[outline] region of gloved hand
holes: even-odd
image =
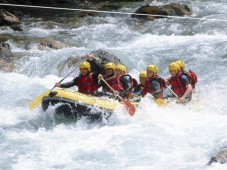
[[[127,93],[126,91],[121,91],[119,95],[122,97],[126,97]]]
[[[61,84],[60,83],[56,83],[55,86],[56,87],[61,87]]]

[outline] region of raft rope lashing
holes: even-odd
[[[216,19],[202,18],[196,17],[178,16],[173,16],[161,15],[145,14],[135,13],[127,12],[109,11],[96,10],[88,9],[80,9],[70,8],[54,7],[42,6],[24,5],[12,4],[0,3],[0,6],[4,6],[19,7],[29,8],[46,9],[58,10],[75,11],[91,12],[98,13],[116,14],[123,15],[133,15],[142,16],[159,17],[167,18],[180,19],[184,19],[197,20],[212,21],[227,22],[227,20],[223,19]]]

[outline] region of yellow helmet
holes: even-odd
[[[177,71],[177,73],[180,69],[180,67],[176,62],[172,62],[169,66],[169,71]]]
[[[120,70],[124,73],[126,73],[127,70],[125,66],[120,64],[118,64],[115,68],[115,69],[119,69]]]
[[[146,71],[142,71],[141,73],[140,71],[139,78],[147,78],[147,72]]]
[[[176,61],[176,63],[184,70],[185,69],[185,65],[184,61],[180,60]]]
[[[82,63],[79,68],[82,69],[87,68],[89,72],[91,71],[91,67],[89,62],[86,61]]]
[[[116,67],[114,63],[108,63],[105,65],[105,69],[111,69],[115,70],[115,66]]]
[[[147,70],[148,71],[152,71],[154,74],[155,76],[158,72],[158,66],[154,65],[148,65]]]

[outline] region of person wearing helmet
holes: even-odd
[[[94,65],[95,63],[95,61],[92,54],[88,54],[87,57],[87,59],[88,61],[83,62],[79,67],[80,69],[80,75],[72,80],[71,82],[60,84],[59,83],[55,84],[55,87],[68,88],[72,87],[73,86],[78,86],[78,90],[80,93],[93,95],[94,94],[97,92],[98,88],[98,74],[101,72],[93,73],[91,72],[91,61]],[[97,66],[98,70],[101,70],[97,64]],[[88,62],[89,61],[90,61],[90,63]]]
[[[112,93],[111,89],[102,81],[100,80],[104,79],[113,89],[114,84],[116,84],[115,79],[115,67],[117,66],[113,63],[109,63],[105,64],[105,74],[103,78],[102,74],[99,74],[98,77],[99,81],[100,79],[99,86],[102,86],[102,91],[104,92],[108,92]]]
[[[195,84],[197,83],[198,79],[198,78],[197,74],[193,71],[192,70],[186,71],[185,66],[185,65],[184,61],[180,60],[176,61],[176,62],[180,67],[180,71],[181,73],[186,75],[186,77],[187,75],[191,83],[193,90],[195,90]]]
[[[116,64],[115,71],[115,77],[116,75],[115,81],[116,83],[112,86],[115,91],[114,90],[114,95],[120,95],[122,97],[127,98],[131,98],[132,96],[133,82],[132,77],[128,74],[126,73],[127,71],[126,67],[124,65],[118,64],[117,66]]]
[[[148,93],[152,94],[154,98],[163,98],[163,92],[165,87],[165,83],[163,79],[158,75],[158,66],[154,65],[150,64],[152,65],[148,65],[147,70],[147,75],[148,79],[145,84],[142,94],[144,96]]]
[[[141,73],[140,71],[139,77],[140,83],[134,88],[133,93],[134,95],[138,95],[138,96],[142,95],[142,91],[145,85],[147,78],[147,72],[146,71],[142,71]]]
[[[190,100],[191,99],[192,87],[188,76],[182,73],[180,69],[181,69],[179,65],[175,62],[172,62],[169,66],[170,77],[166,79],[166,85],[171,85],[173,90],[179,98],[179,101],[182,103],[184,103]]]

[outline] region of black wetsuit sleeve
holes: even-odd
[[[79,77],[74,78],[71,82],[61,84],[61,86],[59,87],[64,88],[69,88],[73,86],[78,85],[79,79]]]
[[[92,76],[92,77],[94,81],[94,82],[98,84],[99,80],[98,78],[98,74],[97,73],[93,73]]]
[[[105,69],[104,71],[104,66],[103,66],[99,64],[98,63],[96,59],[94,57],[92,61],[88,60],[86,61],[90,63],[91,67],[91,72],[92,72],[98,75],[99,74],[100,74],[104,75]]]
[[[120,81],[121,81],[122,84],[125,90],[124,89],[121,93],[120,91],[120,96],[125,97],[126,97],[128,93],[132,91],[132,81],[131,77],[130,77],[126,75],[127,76],[123,76]]]
[[[181,75],[180,80],[184,86],[187,86],[189,83],[190,85],[190,83],[189,79],[187,75]]]
[[[157,80],[153,80],[155,81],[150,82],[151,86],[154,90],[155,91],[151,94],[156,98],[162,91],[160,84]]]
[[[141,91],[141,84],[139,84],[134,88],[133,93],[137,93],[137,92]]]

